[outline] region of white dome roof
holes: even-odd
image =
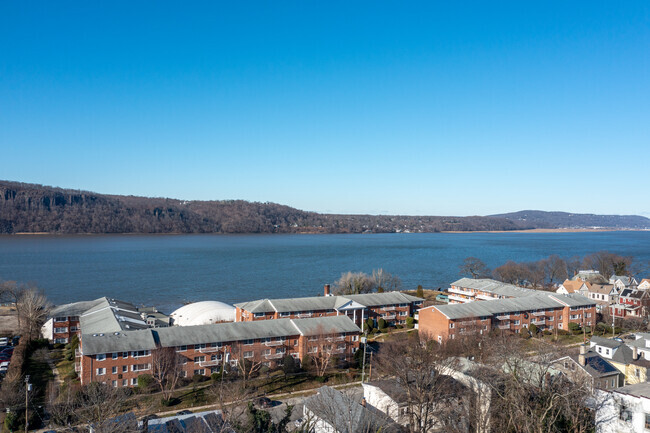
[[[188,326],[209,324],[227,321],[231,322],[235,320],[235,307],[218,301],[203,301],[199,302],[187,304],[171,313],[170,316],[173,320],[173,324],[179,326]]]

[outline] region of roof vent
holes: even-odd
[[[104,333],[101,333],[98,335],[103,337],[104,335]]]
[[[115,332],[114,335],[118,336],[121,334],[119,332]]]
[[[92,335],[94,336],[92,337],[96,337],[99,335],[96,333]]]

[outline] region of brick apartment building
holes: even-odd
[[[407,317],[414,315],[416,310],[422,306],[424,299],[398,292],[390,292],[335,296],[331,296],[329,285],[325,285],[325,296],[281,299],[265,299],[235,304],[236,310],[236,322],[254,321],[287,318],[303,318],[337,316],[344,315],[349,317],[353,322],[359,326],[370,317],[376,324],[381,317],[390,325],[405,324]]]
[[[152,352],[158,348],[173,347],[180,357],[184,376],[208,375],[219,370],[224,361],[235,368],[242,358],[271,367],[279,366],[284,357],[289,355],[300,361],[306,355],[324,351],[342,360],[349,360],[358,348],[360,329],[346,316],[303,319],[281,319],[263,322],[257,321],[213,324],[196,326],[161,328],[94,334],[82,334],[75,367],[83,385],[94,381],[103,382],[116,387],[130,387],[137,384],[137,377],[142,374],[151,374]]]
[[[582,326],[596,326],[596,305],[594,301],[580,295],[574,294],[564,295],[546,292],[538,292],[527,296],[517,298],[503,299],[487,302],[474,302],[450,305],[437,305],[424,308],[419,310],[419,332],[422,338],[432,338],[440,342],[452,339],[461,334],[482,333],[497,329],[514,332],[518,332],[534,323],[540,330],[568,329],[569,323],[576,323]]]
[[[516,298],[527,296],[537,293],[538,291],[517,286],[490,279],[482,279],[462,278],[450,284],[448,291],[449,304],[458,304],[471,302],[481,300],[486,300],[491,301],[499,299]]]

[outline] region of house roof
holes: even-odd
[[[226,433],[234,432],[234,430],[225,426],[220,409],[213,411],[207,411],[184,415],[178,415],[148,420],[148,431],[152,433],[182,433],[186,432],[219,433]]]
[[[107,298],[99,298],[94,300],[88,301],[83,301],[60,305],[53,307],[50,311],[50,317],[63,316],[79,316],[90,309],[94,307],[106,299]]]
[[[391,398],[394,401],[399,404],[404,403],[408,401],[408,396],[403,386],[395,379],[384,379],[372,381],[362,384],[364,386],[373,386],[378,388]]]
[[[614,283],[612,282],[620,281],[626,286],[628,286],[633,283],[633,279],[631,277],[627,276],[616,275],[612,275],[610,278],[610,282]]]
[[[121,352],[139,350],[151,350],[156,348],[156,343],[153,335],[150,329],[125,332],[111,332],[96,334],[86,334],[82,335],[82,351],[84,355],[93,355],[103,353]]]
[[[388,305],[423,301],[423,299],[400,292],[399,291],[389,292],[350,295],[330,296],[324,296],[293,298],[275,299],[264,299],[235,304],[235,306],[241,309],[252,313],[293,312],[308,311],[331,310],[337,309],[352,301],[366,307],[370,307],[382,305]]]
[[[549,309],[560,308],[566,306],[596,306],[595,302],[583,296],[576,294],[563,295],[555,293],[537,291],[535,295],[518,298],[501,299],[492,301],[478,301],[461,304],[437,305],[428,308],[434,308],[450,319],[455,319],[488,316],[497,314],[512,313],[522,311],[529,311],[541,309]]]
[[[134,305],[126,302],[104,297],[96,304],[80,316],[80,323],[81,329],[83,334],[109,333],[142,329],[147,329],[147,325]]]
[[[583,285],[586,285],[588,289],[590,288],[591,284],[582,280],[583,279],[570,280],[566,279],[562,284],[562,285],[569,293],[573,293],[578,291]]]
[[[621,373],[613,365],[596,353],[592,351],[588,351],[585,355],[586,364],[583,366],[579,363],[579,359],[578,355],[573,355],[569,357],[577,363],[591,376],[595,378],[605,377]]]
[[[599,346],[605,347],[613,349],[617,348],[624,344],[621,342],[616,340],[598,336],[592,336],[590,340],[590,342],[595,344]]]
[[[607,278],[595,270],[580,270],[571,280],[581,279],[588,282],[593,283],[607,283]]]
[[[630,298],[635,299],[641,299],[647,295],[647,291],[645,290],[639,290],[627,288],[623,289],[620,295],[622,297]]]
[[[593,293],[605,294],[609,294],[614,290],[614,286],[611,284],[591,284],[590,292]]]
[[[611,391],[623,394],[638,397],[650,398],[650,382],[643,382],[637,384],[629,385],[622,387],[614,389]]]
[[[490,279],[482,279],[462,278],[450,284],[453,286],[478,290],[500,296],[511,297],[521,297],[528,296],[537,292],[536,290],[521,287]]]

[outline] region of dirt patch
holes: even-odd
[[[16,335],[18,332],[18,324],[17,313],[14,308],[10,307],[0,307],[0,336]]]

